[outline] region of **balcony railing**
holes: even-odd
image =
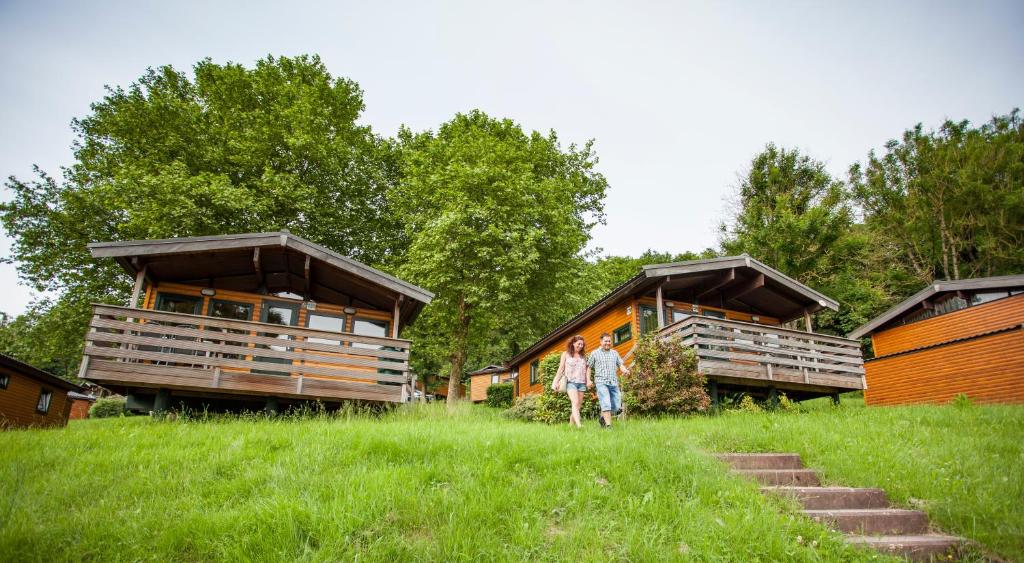
[[[408,400],[411,391],[408,361],[410,342],[406,340],[332,332],[290,326],[96,304],[86,340],[80,378],[129,387],[158,387],[235,394],[265,395],[306,399],[354,399],[399,402]]]
[[[753,379],[843,389],[865,389],[863,359],[859,341],[849,339],[758,324],[694,315],[663,328],[658,332],[662,338],[681,338],[683,343],[695,347],[699,363],[699,370],[706,376],[716,376],[738,379]]]

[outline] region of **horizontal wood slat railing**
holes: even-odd
[[[699,368],[704,375],[720,375],[729,377],[779,381],[848,389],[865,389],[863,359],[859,341],[854,340],[758,324],[693,315],[660,329],[660,338],[680,338],[683,344],[695,347],[698,358]]]
[[[84,347],[80,377],[101,382],[149,386],[289,396],[304,398],[347,398],[403,402],[411,397],[408,340],[332,332],[307,328],[96,304]]]

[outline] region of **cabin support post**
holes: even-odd
[[[276,415],[278,411],[279,407],[279,399],[274,396],[270,396],[266,398],[264,410],[265,414],[270,415]]]
[[[665,326],[665,312],[663,294],[664,281],[658,285],[656,292],[656,297],[657,319],[659,330]]]
[[[833,405],[838,406],[840,406],[840,396],[838,392],[837,393],[833,393],[830,395]]]
[[[142,289],[148,268],[148,264],[142,267],[137,273],[129,306],[131,308],[138,308],[138,302],[141,295]]]
[[[399,328],[401,305],[404,299],[404,296],[400,296],[396,299],[394,308],[392,328],[392,338],[397,339],[399,334]]]
[[[165,388],[158,389],[154,400],[153,411],[154,414],[162,414],[168,410],[170,403],[170,390]]]
[[[709,383],[709,394],[710,394],[712,410],[716,413],[719,409],[720,404],[717,381],[711,380]]]
[[[769,387],[768,401],[771,409],[777,408],[779,404],[778,393],[776,387]]]
[[[805,330],[809,333],[813,332],[812,320],[811,315],[808,309],[804,309],[804,314]]]

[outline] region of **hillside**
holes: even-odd
[[[736,413],[713,418],[632,420],[606,432],[591,423],[581,431],[508,421],[485,408],[466,405],[450,417],[441,406],[411,407],[379,418],[357,415],[328,418],[157,422],[142,418],[79,421],[62,430],[0,432],[0,560],[47,560],[454,560],[878,560],[878,555],[845,547],[839,536],[791,514],[791,506],[761,497],[755,485],[732,478],[702,450],[795,450],[837,484],[885,486],[895,501],[922,503],[934,521],[1004,557],[1024,558],[1024,513],[1018,503],[1024,496],[1024,407],[928,407],[869,409],[853,403],[840,408],[812,407],[811,412],[770,415]]]

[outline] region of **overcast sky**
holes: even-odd
[[[402,123],[416,130],[434,128],[457,112],[479,108],[494,116],[512,118],[528,129],[555,130],[565,142],[595,140],[601,171],[608,177],[607,225],[595,229],[593,246],[613,254],[638,254],[649,248],[678,252],[716,245],[716,228],[739,171],[768,142],[802,149],[842,176],[849,165],[919,121],[932,128],[948,118],[984,121],[1024,103],[1024,2],[749,2],[745,3],[627,2],[295,2],[16,2],[0,0],[0,174],[29,178],[33,163],[54,174],[71,161],[71,118],[88,114],[89,104],[103,97],[103,85],[128,85],[149,67],[170,64],[184,70],[203,57],[249,64],[266,55],[319,54],[332,74],[357,80],[366,94],[363,120],[381,134],[392,135]],[[11,265],[0,265],[0,311],[20,313],[32,297]],[[9,239],[2,238],[0,255],[9,256]]]

